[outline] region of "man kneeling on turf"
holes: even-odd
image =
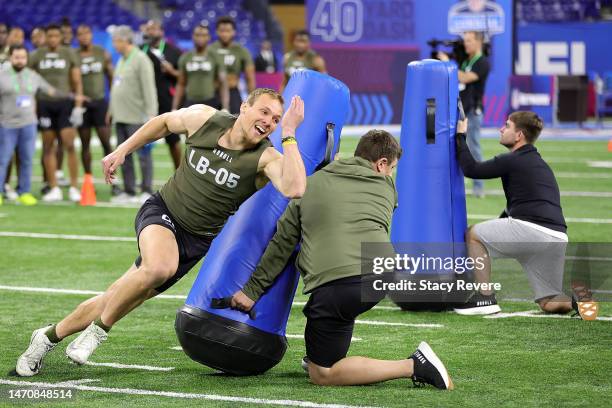
[[[506,207],[500,218],[483,222],[470,227],[466,234],[469,256],[474,259],[479,257],[485,260],[483,269],[475,271],[475,280],[480,283],[488,283],[490,279],[490,257],[513,258],[519,261],[527,274],[535,296],[535,301],[545,313],[566,313],[574,309],[583,319],[594,320],[597,314],[597,303],[590,300],[590,290],[575,285],[573,299],[564,295],[562,289],[566,246],[568,241],[565,222],[560,202],[560,192],[553,172],[540,155],[534,145],[543,128],[543,122],[534,112],[518,111],[511,114],[501,129],[500,143],[511,151],[484,162],[476,162],[470,152],[466,142],[467,119],[458,123],[456,139],[458,160],[465,176],[476,179],[489,179],[501,177],[506,198]],[[464,304],[455,308],[458,314],[475,315],[492,314],[500,311],[493,292],[482,290],[475,294]]]
[[[442,389],[452,389],[453,385],[444,366],[428,344],[423,341],[410,358],[393,361],[378,360],[362,357],[345,357],[350,345],[356,317],[374,307],[378,302],[361,302],[362,242],[389,242],[389,233],[392,214],[397,202],[397,195],[391,175],[401,155],[401,147],[387,131],[373,130],[362,137],[355,151],[355,157],[335,161],[308,178],[306,191],[301,199],[292,200],[277,225],[277,230],[256,269],[242,290],[235,293],[232,300],[232,307],[248,311],[285,267],[297,244],[301,244],[296,264],[303,277],[305,293],[311,293],[303,312],[307,318],[305,337],[307,357],[302,361],[313,383],[321,385],[349,385],[366,384],[404,377],[421,384],[428,383]],[[380,301],[385,293],[380,293]]]

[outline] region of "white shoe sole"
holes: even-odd
[[[490,305],[488,306],[484,306],[469,308],[460,309],[456,308],[454,309],[455,313],[462,315],[488,315],[497,313],[501,312],[501,308],[497,305]]]
[[[75,364],[79,365],[83,365],[88,361],[86,360],[82,360],[80,357],[72,355],[69,353],[73,350],[69,350],[67,347],[66,352],[66,356],[69,360]]]
[[[435,353],[427,343],[423,341],[419,344],[418,349],[423,355],[440,373],[444,381],[447,390],[454,390],[454,385],[444,365]]]

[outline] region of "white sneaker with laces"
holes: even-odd
[[[44,195],[43,194],[42,201],[47,202],[53,202],[62,201],[63,199],[63,195],[62,191],[58,186],[51,188],[49,192]]]
[[[75,202],[79,202],[81,199],[81,194],[78,188],[71,186],[69,189],[69,197],[70,201]]]
[[[115,196],[111,198],[110,202],[116,204],[130,204],[135,203],[140,201],[139,197],[125,193],[126,192],[121,192],[120,194]]]
[[[49,326],[35,330],[32,334],[29,346],[25,352],[18,358],[16,366],[16,371],[19,376],[29,377],[38,374],[43,364],[43,360],[46,354],[50,352],[55,347],[57,343],[52,343],[45,334]]]
[[[92,322],[80,335],[67,346],[66,351],[66,355],[70,360],[79,365],[85,364],[93,353],[102,342],[106,340],[108,336],[107,332]]]
[[[6,183],[4,186],[4,192],[6,196],[7,199],[11,201],[15,201],[17,200],[19,196],[17,192],[14,190],[10,184]]]

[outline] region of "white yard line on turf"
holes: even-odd
[[[288,406],[292,406],[310,408],[371,408],[362,406],[335,404],[324,404],[307,401],[293,400],[284,400],[242,397],[210,394],[186,393],[177,392],[127,388],[100,387],[77,384],[78,385],[64,385],[61,383],[57,383],[26,381],[19,381],[0,379],[0,384],[23,387],[62,388],[68,388],[83,391],[89,391],[103,393],[130,395],[145,395],[172,398],[206,400],[221,401],[243,403]]]
[[[412,323],[386,322],[382,321],[364,320],[355,320],[355,323],[360,324],[368,325],[383,326],[400,326],[407,327],[430,328],[441,328],[445,326],[441,324],[434,324]]]
[[[587,165],[590,167],[597,168],[612,168],[612,161],[587,161]]]
[[[91,295],[98,295],[104,293],[101,291],[84,290],[68,289],[46,288],[36,287],[32,287],[10,286],[0,285],[0,290],[24,292],[48,293],[61,294]],[[186,299],[186,295],[166,295],[162,294],[155,297],[157,299],[178,299],[182,300]]]
[[[564,315],[550,314],[544,314],[543,312],[536,310],[532,310],[528,311],[513,312],[503,313],[499,313],[491,315],[483,316],[484,318],[491,319],[518,317],[543,318],[571,319],[573,317],[568,314]],[[612,321],[612,317],[606,316],[599,316],[596,321]]]
[[[604,192],[582,191],[563,191],[563,189],[560,193],[561,196],[568,197],[585,197],[604,198],[608,198],[612,197],[612,192]],[[485,190],[485,195],[503,196],[505,194],[503,190],[497,190],[493,189],[491,190]]]
[[[585,218],[565,217],[566,222],[578,223],[599,224],[612,224],[612,219],[608,218]],[[468,219],[494,219],[499,218],[499,215],[494,215],[472,214],[468,214]]]
[[[84,235],[62,234],[39,233],[8,231],[0,231],[0,237],[14,237],[33,238],[54,239],[73,240],[96,241],[112,241],[131,242],[135,242],[135,237],[120,237],[104,236]]]
[[[160,367],[144,365],[135,365],[115,363],[103,363],[88,361],[84,364],[91,366],[95,366],[115,368],[122,369],[134,369],[150,371],[163,371],[165,372],[174,370],[174,367]]]

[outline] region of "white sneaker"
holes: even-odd
[[[122,192],[122,193],[111,198],[111,203],[120,204],[129,204],[133,203],[138,202],[140,201],[139,197]]]
[[[47,194],[43,195],[42,200],[42,201],[47,202],[53,202],[62,201],[63,199],[63,194],[60,188],[56,186],[56,187],[51,188]]]
[[[27,377],[36,375],[41,370],[44,356],[55,347],[57,343],[52,343],[45,334],[45,333],[49,326],[35,330],[32,334],[29,346],[25,352],[21,355],[17,361],[16,367],[16,371],[18,375]]]
[[[80,335],[67,346],[66,351],[67,357],[75,363],[81,365],[85,364],[89,358],[102,342],[107,339],[108,335],[104,330],[92,322]]]
[[[56,176],[57,184],[62,187],[65,187],[70,185],[70,183],[68,179],[66,179],[66,178],[63,171],[61,170],[56,170],[55,174]]]
[[[81,194],[78,188],[71,186],[69,189],[69,197],[70,201],[75,202],[79,202],[81,199]]]
[[[7,199],[8,200],[12,201],[16,201],[17,200],[19,196],[15,190],[14,190],[10,184],[6,183],[4,186],[4,192]]]

